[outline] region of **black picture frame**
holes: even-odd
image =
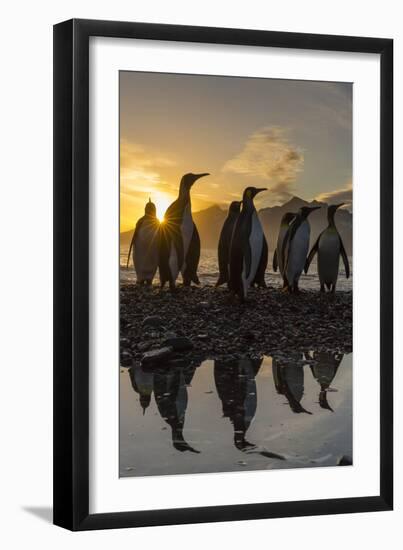
[[[54,524],[72,530],[84,530],[239,520],[391,510],[393,506],[393,184],[393,39],[319,35],[223,28],[214,28],[74,19],[54,25]],[[89,514],[89,179],[89,40],[93,36],[302,49],[381,54],[380,174],[381,255],[380,316],[380,494],[367,497],[251,504],[93,514]]]

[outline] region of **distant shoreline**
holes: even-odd
[[[248,303],[242,305],[223,288],[217,289],[209,285],[188,288],[180,287],[173,296],[168,290],[162,291],[155,285],[150,288],[136,286],[135,284],[120,283],[120,365],[126,367],[131,366],[134,361],[143,361],[146,353],[168,347],[179,337],[186,340],[191,348],[178,351],[172,349],[161,365],[178,362],[199,363],[205,359],[253,357],[311,351],[350,353],[352,349],[352,291],[338,291],[334,296],[310,290],[302,290],[299,295],[290,295],[282,293],[279,288],[251,289],[248,295]]]

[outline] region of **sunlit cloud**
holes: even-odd
[[[120,145],[120,168],[121,190],[128,193],[137,191],[150,192],[157,187],[165,186],[169,188],[169,184],[161,177],[160,170],[169,167],[175,166],[176,162],[171,159],[151,152],[147,152],[141,145],[122,139]]]
[[[145,204],[149,198],[156,204],[157,215],[161,220],[167,207],[172,201],[177,191],[177,187],[166,180],[160,173],[176,165],[174,160],[153,151],[147,151],[142,145],[122,139],[120,143],[120,184],[121,206],[121,223],[123,227],[132,227],[138,217],[142,215]]]
[[[286,129],[276,126],[261,128],[249,136],[241,152],[231,159],[227,161],[223,167],[223,172],[229,172],[259,177],[269,184],[272,197],[281,200],[289,198],[292,194],[294,184],[297,178],[298,173],[303,170],[304,158],[302,150],[289,142]]]
[[[344,203],[346,208],[351,209],[352,205],[352,183],[350,180],[345,187],[328,192],[321,193],[314,198],[320,202],[324,202],[329,204],[333,204]]]

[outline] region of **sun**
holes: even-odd
[[[157,216],[158,220],[162,223],[164,220],[164,215],[167,209],[173,200],[170,196],[160,192],[158,192],[153,194],[152,198],[152,202],[154,202],[156,206]]]

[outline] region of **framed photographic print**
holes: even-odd
[[[333,36],[73,19],[54,26],[54,523],[68,529],[81,530],[389,510],[393,505],[393,41],[388,39]]]

